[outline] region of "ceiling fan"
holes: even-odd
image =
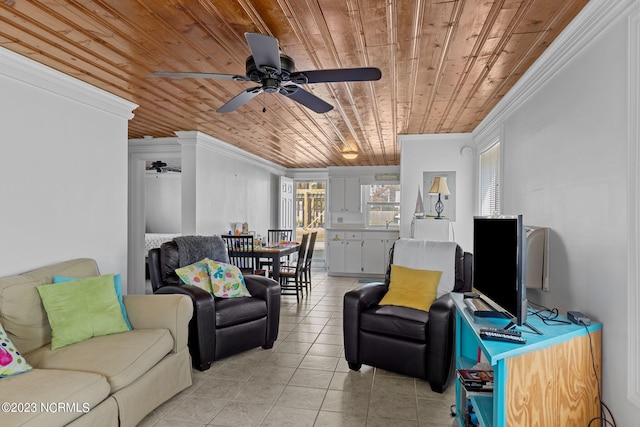
[[[179,168],[172,166],[168,166],[166,162],[159,160],[158,161],[148,162],[147,161],[146,170],[154,170],[158,173],[173,172],[181,172],[180,168]]]
[[[381,72],[378,68],[372,67],[317,70],[305,71],[295,71],[295,64],[292,58],[280,52],[278,40],[273,37],[256,33],[244,33],[252,54],[246,60],[246,76],[237,75],[193,72],[153,72],[152,74],[159,77],[224,79],[239,81],[252,81],[261,85],[245,90],[220,107],[217,112],[221,113],[234,111],[262,92],[271,93],[279,93],[318,113],[324,113],[330,111],[334,107],[301,87],[305,84],[356,81],[372,81],[381,79]]]

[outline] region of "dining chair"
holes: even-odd
[[[303,267],[303,282],[306,288],[307,293],[309,293],[311,289],[311,266],[315,244],[318,232],[315,231],[310,234],[310,237]]]
[[[281,295],[295,295],[298,302],[303,298],[303,288],[304,290],[303,273],[306,249],[309,237],[309,233],[305,233],[302,237],[296,264],[292,266],[285,265],[280,267],[279,279],[281,288]]]
[[[239,268],[243,274],[253,274],[264,275],[265,272],[258,269],[257,264],[257,258],[253,252],[254,250],[254,239],[253,235],[221,235],[226,245],[229,257],[230,263]]]
[[[278,245],[281,241],[289,242],[293,241],[293,229],[268,229],[267,232],[267,245],[272,246]],[[261,259],[259,263],[260,268],[270,268],[273,260]],[[287,256],[287,264],[291,261],[289,256]]]
[[[267,240],[269,245],[275,245],[282,241],[290,242],[293,241],[293,229],[269,229],[267,232]]]

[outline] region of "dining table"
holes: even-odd
[[[234,256],[253,257],[257,260],[255,265],[258,265],[260,259],[270,259],[272,266],[272,278],[277,281],[279,281],[281,259],[299,251],[301,245],[297,242],[279,242],[281,243],[264,246],[257,245],[251,250],[232,250],[229,254]]]

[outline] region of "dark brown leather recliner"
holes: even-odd
[[[178,245],[172,241],[161,244],[160,248],[150,250],[148,259],[150,277],[154,294],[184,294],[190,296],[194,305],[194,313],[189,325],[189,346],[193,367],[199,370],[207,370],[213,361],[260,346],[267,349],[272,347],[278,335],[281,297],[279,284],[270,278],[254,275],[244,275],[245,284],[253,297],[231,298],[218,298],[198,287],[185,285],[174,271],[180,267]]]
[[[394,247],[391,251],[385,282],[366,284],[344,295],[343,322],[345,356],[350,369],[358,371],[364,364],[429,381],[432,390],[440,393],[444,391],[453,375],[455,344],[455,307],[448,293],[436,299],[427,312],[411,308],[378,304],[388,290],[390,278],[390,267],[393,262]],[[455,256],[455,277],[454,292],[465,292],[471,290],[472,276],[472,254],[463,251],[460,246],[456,245]]]

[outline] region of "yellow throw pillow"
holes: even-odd
[[[442,273],[441,271],[421,270],[413,269],[393,264],[392,263],[389,289],[378,305],[391,305],[407,307],[425,311],[428,311],[431,305],[436,298],[437,289]]]

